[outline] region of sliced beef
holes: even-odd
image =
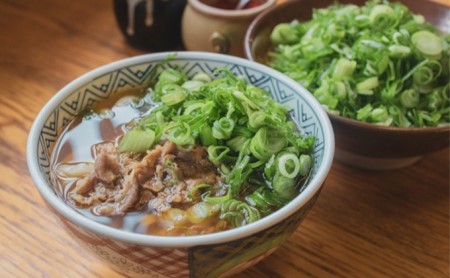
[[[188,188],[192,188],[192,187],[203,183],[212,185],[216,184],[217,180],[217,175],[213,172],[212,171],[210,172],[204,173],[202,177],[193,179],[186,179],[185,181],[187,185]]]
[[[80,179],[75,183],[75,187],[68,195],[69,199],[79,205],[84,207],[88,207],[111,199],[114,194],[115,190],[114,188],[108,188],[100,181],[93,171],[92,173],[82,179]]]
[[[91,191],[95,185],[96,183],[97,185],[98,179],[94,172],[93,174],[92,171],[90,174],[83,178],[76,181],[75,186],[75,187],[71,193],[76,194],[85,194]]]
[[[112,183],[115,179],[119,177],[120,173],[119,155],[112,141],[106,142],[94,145],[95,168],[95,172],[98,178],[104,183],[108,185]]]
[[[160,180],[156,180],[152,181],[149,181],[144,184],[143,183],[143,188],[147,189],[156,194],[159,192],[161,192],[165,187],[164,183]]]
[[[98,178],[103,182],[107,184],[110,184],[119,176],[120,172],[120,166],[118,160],[118,155],[113,153],[114,154],[108,153],[99,153],[95,162],[95,172]]]
[[[208,159],[207,151],[204,147],[196,146],[188,151],[184,152],[182,151],[178,152],[175,162],[177,163],[180,168],[182,173],[185,178],[198,178],[202,177],[205,173],[210,172],[215,172],[216,170],[212,163]]]
[[[176,144],[170,141],[166,141],[163,146],[162,155],[164,156],[170,154],[174,154],[177,150]]]
[[[172,207],[172,205],[192,202],[187,193],[189,189],[198,184],[205,183],[213,185],[220,181],[215,167],[208,159],[205,147],[195,146],[189,149],[179,149],[174,143],[166,141],[144,154],[135,154],[119,153],[112,142],[107,142],[95,145],[93,149],[93,155],[95,159],[94,168],[87,176],[78,180],[74,188],[68,195],[69,199],[77,205],[92,207],[95,214],[109,216],[122,215],[128,211],[141,209],[147,205],[150,209],[162,212]]]
[[[146,206],[151,199],[155,197],[155,195],[149,190],[144,189],[142,190],[141,190],[139,199],[135,206],[136,206],[136,209],[141,209]]]
[[[134,178],[131,177],[125,181],[123,186],[121,190],[117,192],[114,198],[114,202],[103,203],[94,208],[94,210],[97,214],[102,215],[110,216],[117,215],[122,215],[132,207],[138,199],[139,186]]]
[[[134,174],[138,183],[141,185],[145,184],[147,180],[151,178],[154,174],[155,173],[157,164],[161,156],[162,151],[162,147],[159,145],[157,145],[156,148],[148,152],[146,156],[144,157],[140,163],[138,163],[134,169]]]
[[[101,143],[93,145],[93,156],[96,157],[101,153],[117,153],[117,151],[115,145],[113,141],[106,141]]]

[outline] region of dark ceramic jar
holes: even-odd
[[[121,31],[132,46],[141,49],[156,51],[178,49],[181,47],[181,19],[184,8],[186,4],[186,0],[114,0],[114,8],[115,16]]]

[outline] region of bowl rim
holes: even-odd
[[[119,60],[99,67],[81,75],[63,87],[49,100],[39,112],[29,132],[27,143],[27,164],[33,181],[41,196],[46,203],[71,222],[90,231],[102,236],[123,242],[147,246],[180,248],[204,245],[218,244],[243,238],[264,230],[284,220],[302,207],[320,190],[331,168],[335,147],[333,130],[329,118],[316,99],[301,86],[281,73],[264,65],[241,58],[220,54],[201,52],[174,51],[140,55]],[[125,231],[98,223],[84,216],[77,212],[56,195],[50,184],[46,180],[40,170],[38,162],[37,149],[41,130],[48,117],[55,108],[75,90],[88,83],[94,78],[126,66],[139,63],[151,63],[164,60],[168,54],[177,53],[176,59],[195,59],[214,60],[229,64],[234,64],[259,70],[298,90],[316,113],[319,120],[323,126],[324,140],[323,158],[315,176],[310,181],[308,185],[299,195],[286,205],[273,213],[253,223],[240,227],[211,234],[188,236],[160,236],[141,234]]]
[[[427,132],[431,133],[446,132],[450,132],[450,125],[418,127],[409,127],[387,126],[361,121],[326,111],[327,114],[331,120],[335,120],[345,124],[360,128],[375,130],[379,130],[385,132],[397,132],[401,133],[416,132]],[[250,24],[246,32],[243,43],[244,45],[244,52],[247,59],[251,61],[256,62],[255,58],[251,49],[255,32],[255,28],[259,26],[264,26],[264,22],[263,19],[269,17],[273,13],[277,11],[293,5],[299,5],[298,1],[286,1],[269,8],[262,12],[255,17]],[[439,3],[434,2],[430,2],[430,4],[447,8],[450,12],[450,8]]]
[[[371,130],[383,132],[408,133],[415,133],[419,132],[424,133],[433,133],[450,132],[450,125],[432,126],[433,127],[428,126],[422,127],[407,127],[389,126],[381,125],[374,123],[365,122],[350,118],[339,115],[337,115],[327,111],[329,118],[333,121],[338,121],[344,124],[358,128],[370,129]]]

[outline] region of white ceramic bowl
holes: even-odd
[[[29,169],[36,186],[49,208],[72,236],[118,271],[131,276],[152,275],[147,277],[216,277],[224,274],[228,275],[243,270],[271,253],[295,230],[311,208],[318,196],[332,164],[334,149],[334,137],[329,119],[317,101],[303,88],[282,74],[261,64],[242,59],[219,54],[188,52],[179,52],[176,58],[168,65],[178,65],[190,76],[200,71],[212,74],[216,68],[225,66],[235,73],[243,76],[255,85],[270,91],[276,100],[289,106],[294,118],[306,133],[315,135],[317,139],[314,154],[314,165],[312,177],[304,190],[291,202],[276,212],[258,221],[243,227],[206,235],[169,237],[138,234],[125,231],[106,226],[89,219],[78,213],[56,195],[49,181],[50,159],[55,142],[63,129],[74,116],[94,102],[107,98],[122,89],[141,86],[153,67],[165,59],[168,53],[151,54],[126,59],[103,66],[80,77],[61,89],[45,106],[37,116],[29,134],[27,157]]]

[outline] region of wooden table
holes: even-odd
[[[113,17],[112,1],[2,0],[0,6],[0,225],[0,277],[120,277],[85,250],[78,246],[57,223],[47,209],[34,186],[27,169],[26,158],[26,142],[28,131],[38,112],[57,90],[80,75],[101,65],[123,58],[144,53],[129,46],[124,40]],[[356,169],[335,162],[319,199],[304,223],[286,243],[272,255],[237,277],[245,277],[419,277],[449,277],[449,148],[425,157],[413,166],[396,171],[376,172]]]

